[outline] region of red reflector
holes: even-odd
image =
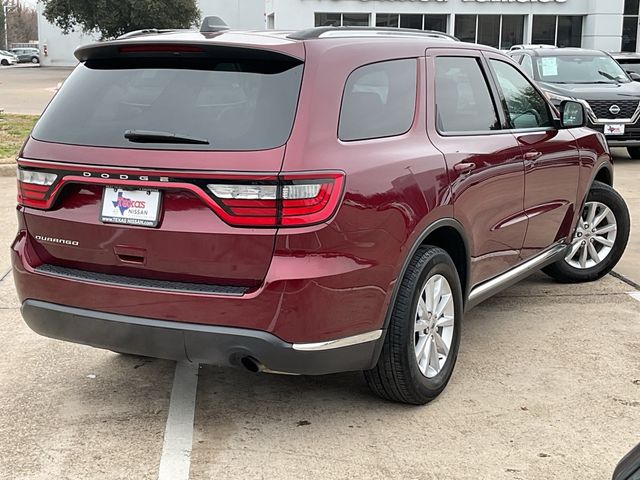
[[[200,47],[191,45],[169,44],[140,44],[136,45],[127,45],[119,48],[119,53],[143,53],[150,52],[169,53],[173,52],[180,53],[201,53],[205,51]]]
[[[46,185],[30,184],[25,182],[21,182],[22,186],[23,189],[31,191],[40,192],[46,192],[50,189],[50,185]]]

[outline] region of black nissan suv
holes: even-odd
[[[609,146],[626,147],[631,158],[640,158],[640,83],[635,82],[637,74],[628,73],[608,54],[601,51],[572,48],[539,48],[514,51],[509,53],[539,85],[554,105],[559,106],[563,100],[577,100],[584,104],[588,113],[588,126],[605,134]]]

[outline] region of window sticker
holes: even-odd
[[[542,77],[553,76],[558,76],[558,63],[556,57],[542,57],[540,60],[542,72]]]

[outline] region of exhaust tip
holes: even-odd
[[[244,368],[253,373],[258,373],[264,370],[264,366],[255,359],[247,356],[242,358],[240,362]]]

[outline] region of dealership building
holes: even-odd
[[[202,15],[219,15],[233,28],[247,30],[262,29],[295,30],[318,26],[379,26],[443,31],[466,41],[486,44],[505,50],[516,44],[528,43],[593,48],[608,51],[639,51],[638,34],[640,11],[640,0],[199,0]],[[40,40],[41,50],[46,46],[47,54],[42,56],[42,65],[66,65],[74,63],[72,51],[77,46],[92,39],[76,33],[65,35],[39,15]]]

